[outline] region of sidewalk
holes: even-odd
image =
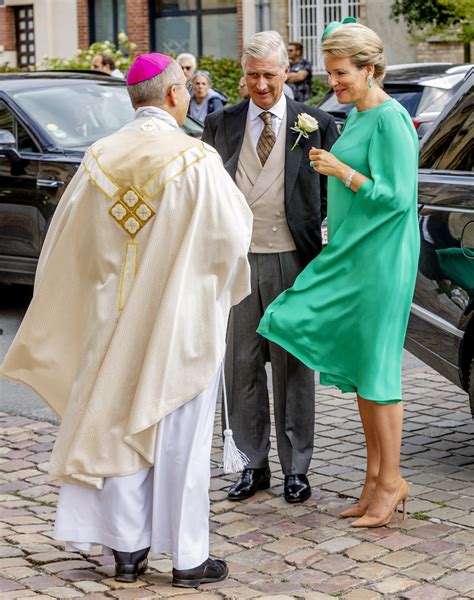
[[[282,499],[282,478],[275,449],[271,456],[272,488],[241,504],[226,501],[226,489],[235,476],[223,476],[217,466],[221,458],[221,442],[216,429],[213,457],[214,468],[211,489],[211,554],[227,559],[231,576],[223,583],[204,586],[198,591],[170,587],[170,560],[154,556],[148,574],[136,584],[120,584],[114,581],[112,559],[98,555],[83,556],[62,551],[61,544],[50,538],[58,489],[47,474],[47,463],[57,428],[49,423],[0,414],[0,599],[18,598],[174,598],[231,599],[272,598],[372,600],[378,598],[403,598],[421,600],[474,598],[474,426],[469,412],[467,396],[430,369],[415,369],[405,373],[406,424],[402,459],[403,474],[412,485],[407,507],[411,517],[402,523],[397,515],[391,526],[370,530],[351,529],[349,521],[336,518],[339,512],[359,493],[364,463],[363,439],[354,400],[330,388],[317,388],[315,450],[310,475],[314,496],[304,504],[289,505]]]

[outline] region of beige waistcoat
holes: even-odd
[[[286,127],[282,124],[276,142],[263,168],[258,157],[255,146],[253,145],[248,124],[245,133],[242,148],[240,153],[236,175],[236,184],[245,196],[254,216],[251,246],[250,251],[254,253],[272,253],[296,250],[295,245],[287,224],[284,200]]]

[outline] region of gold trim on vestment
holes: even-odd
[[[196,159],[186,165],[187,158],[186,154],[193,151],[198,152],[201,156],[197,159],[205,158],[205,152],[203,147],[196,146],[192,146],[174,156],[163,165],[156,171],[153,174],[145,183],[141,188],[142,192],[149,200],[154,200],[164,187],[177,176],[181,174],[189,167],[196,163]],[[178,173],[174,173],[172,176],[167,178],[164,183],[162,183],[156,192],[150,192],[150,189],[158,176],[162,174],[164,170],[178,160],[181,156],[185,161],[185,166]]]
[[[138,268],[138,252],[139,246],[138,242],[132,241],[127,241],[121,276],[118,300],[118,310],[122,311],[125,305],[128,296],[133,284]]]
[[[87,173],[89,179],[109,200],[113,200],[120,188],[110,176],[105,173],[98,163],[97,160],[90,149],[86,153],[82,162],[83,165]]]

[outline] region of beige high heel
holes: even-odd
[[[339,518],[343,518],[360,517],[364,515],[368,507],[368,503],[362,505],[358,503],[351,506],[339,514]]]
[[[371,485],[364,484],[363,492],[357,503],[349,507],[343,511],[339,514],[339,518],[343,518],[360,517],[364,515],[368,508],[370,500],[375,490],[376,484],[376,479],[373,479]],[[365,494],[366,498],[368,495],[369,500],[360,502],[366,488],[370,490],[369,492]]]
[[[371,528],[384,526],[390,522],[397,507],[401,502],[403,506],[403,520],[406,520],[406,503],[410,489],[408,483],[403,479],[402,479],[391,507],[387,514],[381,518],[371,517],[365,513],[362,517],[351,523],[351,527],[367,527]]]

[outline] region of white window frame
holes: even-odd
[[[322,33],[329,22],[342,19],[350,15],[359,19],[361,0],[288,0],[289,32],[289,41],[302,42],[304,49],[304,58],[313,62],[313,73],[324,73],[325,69],[321,54],[320,44]]]

